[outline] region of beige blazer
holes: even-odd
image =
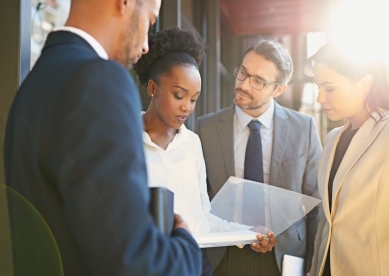
[[[355,135],[339,167],[333,183],[332,214],[329,210],[328,197],[328,182],[336,147],[342,132],[351,127],[348,121],[344,127],[335,129],[328,134],[324,147],[319,169],[318,177],[319,189],[322,198],[324,215],[321,220],[315,242],[314,254],[311,272],[311,276],[322,275],[330,242],[331,270],[331,275],[353,276],[364,275],[389,275],[389,122],[389,112],[387,112],[385,119],[376,125],[374,119],[370,118],[365,122]]]

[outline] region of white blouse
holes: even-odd
[[[173,140],[168,146],[166,150],[161,148],[152,141],[147,133],[143,131],[143,137],[148,177],[148,187],[163,187],[171,190],[174,194],[174,212],[180,215],[188,225],[191,232],[195,237],[205,233],[225,232],[249,229],[251,226],[242,225],[237,223],[226,221],[210,213],[211,206],[207,191],[205,163],[202,150],[201,142],[198,135],[189,130],[183,124]]]
[[[193,235],[201,233],[209,232],[209,225],[207,221],[205,213],[209,212],[211,207],[207,191],[205,162],[203,156],[201,143],[198,135],[189,130],[183,124],[173,140],[165,150],[161,148],[152,141],[147,133],[143,131],[143,137],[148,176],[148,187],[164,187],[170,190],[174,193],[174,212],[182,216]]]

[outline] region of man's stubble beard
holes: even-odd
[[[244,91],[240,89],[235,89],[234,94],[234,96],[233,103],[239,107],[244,110],[256,110],[262,108],[264,104],[257,106],[259,105],[250,105],[252,104],[246,105],[240,105],[236,103],[235,96],[237,94],[237,90]],[[246,92],[243,92],[247,95],[250,95]],[[252,97],[250,96],[251,97],[251,101],[252,101]]]
[[[256,106],[250,105],[240,105],[235,102],[235,98],[233,101],[235,105],[237,105],[239,107],[244,110],[255,110],[259,109],[263,107],[263,105]]]
[[[134,48],[138,47],[138,38],[136,35],[138,30],[139,14],[139,6],[137,5],[130,20],[130,27],[123,31],[121,38],[122,43],[123,47],[120,48],[115,54],[114,59],[120,63],[125,67],[129,69],[134,65],[137,60],[137,57],[131,58],[131,52]]]

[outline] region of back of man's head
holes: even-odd
[[[293,70],[293,64],[292,60],[288,51],[282,44],[271,39],[264,38],[260,37],[253,45],[246,49],[245,55],[249,52],[253,51],[257,54],[263,56],[267,60],[273,62],[277,67],[280,72],[279,77],[277,81],[283,84],[287,84],[292,76]]]

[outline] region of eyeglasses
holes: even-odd
[[[275,82],[268,83],[258,77],[254,76],[253,76],[244,71],[242,68],[239,67],[235,68],[234,73],[235,78],[240,81],[244,81],[248,76],[249,78],[249,82],[252,88],[256,89],[257,90],[261,90],[267,85],[275,84],[279,84],[281,83]]]

